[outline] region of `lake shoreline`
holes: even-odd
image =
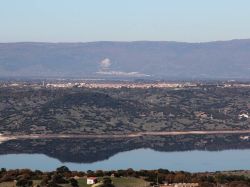
[[[11,140],[30,139],[65,139],[63,138],[69,139],[67,138],[73,139],[90,138],[106,139],[110,139],[115,138],[113,139],[126,138],[134,138],[148,136],[168,136],[189,135],[204,135],[233,134],[249,134],[250,130],[218,130],[214,131],[164,131],[160,132],[156,131],[142,132],[137,132],[126,134],[42,134],[12,135],[8,135],[0,134],[0,143],[3,142]]]

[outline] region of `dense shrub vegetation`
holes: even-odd
[[[192,88],[162,89],[151,88],[145,89],[130,89],[126,88],[116,89],[96,89],[78,88],[56,89],[42,88],[38,89],[28,88],[0,88],[0,131],[6,134],[49,133],[69,133],[77,134],[81,133],[98,134],[116,134],[147,131],[166,131],[189,130],[197,130],[250,129],[250,119],[239,119],[238,115],[243,110],[250,113],[250,88],[229,88],[205,85]]]

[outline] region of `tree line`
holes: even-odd
[[[250,186],[250,178],[243,175],[224,174],[220,172],[210,173],[192,173],[181,171],[175,172],[164,169],[152,170],[142,170],[136,171],[130,168],[125,170],[108,171],[104,171],[100,170],[94,171],[89,170],[85,172],[81,171],[70,171],[66,166],[58,167],[55,171],[48,172],[44,172],[37,170],[34,171],[27,169],[6,170],[4,167],[0,171],[0,182],[9,182],[16,181],[16,186],[25,187],[33,186],[33,181],[36,180],[42,181],[36,187],[59,187],[65,184],[67,184],[73,187],[79,187],[77,178],[90,177],[102,177],[103,181],[102,187],[115,187],[112,183],[112,177],[130,177],[141,178],[149,182],[152,186],[157,184],[172,183],[199,183],[201,187],[208,187],[219,186],[223,185],[226,187],[245,187]]]

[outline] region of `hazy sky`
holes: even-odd
[[[223,40],[245,38],[250,38],[250,0],[0,0],[0,42],[33,41],[68,42],[105,41],[124,41],[147,40],[182,41],[193,42],[202,41]]]

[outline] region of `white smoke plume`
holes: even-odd
[[[110,59],[108,58],[106,58],[100,62],[100,71],[106,72],[110,70],[109,69],[111,65],[112,64]]]
[[[151,75],[142,74],[144,73],[134,72],[127,72],[119,71],[115,71],[110,68],[112,64],[111,60],[108,58],[103,59],[100,63],[100,67],[98,68],[100,68],[98,72],[95,72],[98,74],[112,76],[117,76],[134,77],[142,77],[149,76]]]

